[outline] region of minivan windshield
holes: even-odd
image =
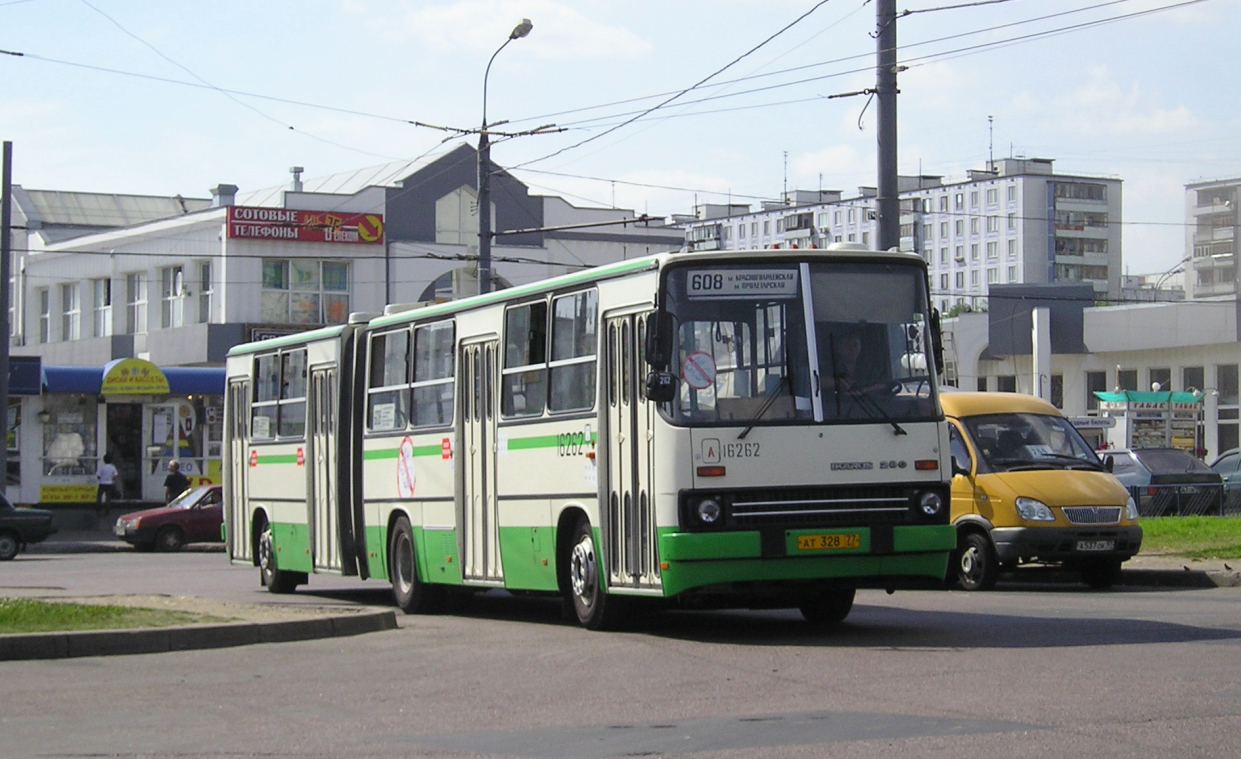
[[[1058,416],[1028,413],[1005,413],[968,417],[961,420],[987,468],[994,472],[1040,469],[1069,468],[1105,470],[1094,452],[1068,420]]]

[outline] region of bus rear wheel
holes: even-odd
[[[395,603],[405,614],[423,614],[432,613],[439,610],[442,593],[440,588],[429,585],[418,577],[413,534],[409,519],[403,516],[396,519],[390,545],[390,564],[389,571]]]
[[[294,592],[298,583],[297,573],[281,570],[276,567],[276,561],[270,524],[263,522],[259,542],[259,559],[261,583],[272,593],[285,594]]]
[[[581,625],[593,630],[608,630],[617,628],[624,613],[624,599],[606,593],[602,586],[599,561],[592,528],[588,519],[583,517],[576,523],[566,559],[568,579],[566,606],[571,604],[577,620]]]
[[[799,606],[799,610],[806,621],[812,625],[819,626],[827,626],[841,623],[848,616],[854,603],[856,592],[854,588],[838,588],[824,591],[810,600],[805,601]]]

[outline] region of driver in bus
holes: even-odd
[[[830,391],[840,391],[848,395],[866,394],[889,387],[891,383],[890,375],[877,359],[881,358],[881,346],[866,344],[863,325],[847,325],[834,331],[829,338],[829,358],[824,364],[824,389]]]

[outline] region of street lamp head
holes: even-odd
[[[529,19],[523,19],[513,30],[510,35],[509,40],[526,37],[531,32],[533,25]]]

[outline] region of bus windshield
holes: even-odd
[[[919,266],[884,262],[799,262],[774,260],[770,263],[699,265],[669,271],[665,303],[676,325],[676,348],[671,369],[679,378],[679,393],[671,408],[672,421],[690,425],[770,425],[820,423],[897,423],[935,418],[934,385],[927,361],[929,334],[924,274]]]

